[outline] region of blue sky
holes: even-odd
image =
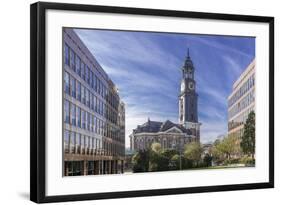
[[[147,121],[148,117],[152,120],[159,121],[164,121],[168,119],[174,122],[178,123],[178,95],[180,90],[181,70],[188,48],[190,49],[190,55],[195,67],[195,77],[197,84],[199,121],[202,123],[201,130],[201,140],[203,143],[213,141],[219,135],[227,133],[227,98],[232,89],[232,85],[239,76],[245,69],[255,56],[255,38],[245,37],[218,36],[208,35],[158,33],[97,30],[75,29],[76,32],[119,89],[121,98],[126,103],[126,146],[129,146],[129,135],[138,124],[142,124]]]

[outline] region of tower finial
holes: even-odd
[[[189,51],[189,47],[187,50],[187,57],[190,58]]]

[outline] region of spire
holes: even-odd
[[[189,46],[187,49],[187,55],[184,62],[184,68],[189,67],[193,67],[193,65],[192,61],[190,57],[190,55]]]

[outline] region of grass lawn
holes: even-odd
[[[223,169],[230,168],[234,168],[249,167],[241,164],[236,164],[238,165],[222,165],[218,166],[202,167],[187,169],[183,169],[186,170],[195,170],[210,169]]]

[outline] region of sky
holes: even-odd
[[[218,136],[227,134],[227,98],[232,90],[232,85],[255,57],[255,38],[251,37],[218,36],[212,35],[181,34],[169,33],[141,32],[84,29],[75,29],[75,31],[103,68],[119,89],[119,94],[126,107],[126,147],[129,146],[129,136],[134,128],[146,122],[149,118],[153,121],[163,121],[170,120],[178,124],[178,96],[180,91],[181,69],[187,54],[187,48],[189,48],[190,56],[193,62],[195,69],[196,90],[198,94],[198,120],[202,123],[201,128],[201,143],[213,142]]]

